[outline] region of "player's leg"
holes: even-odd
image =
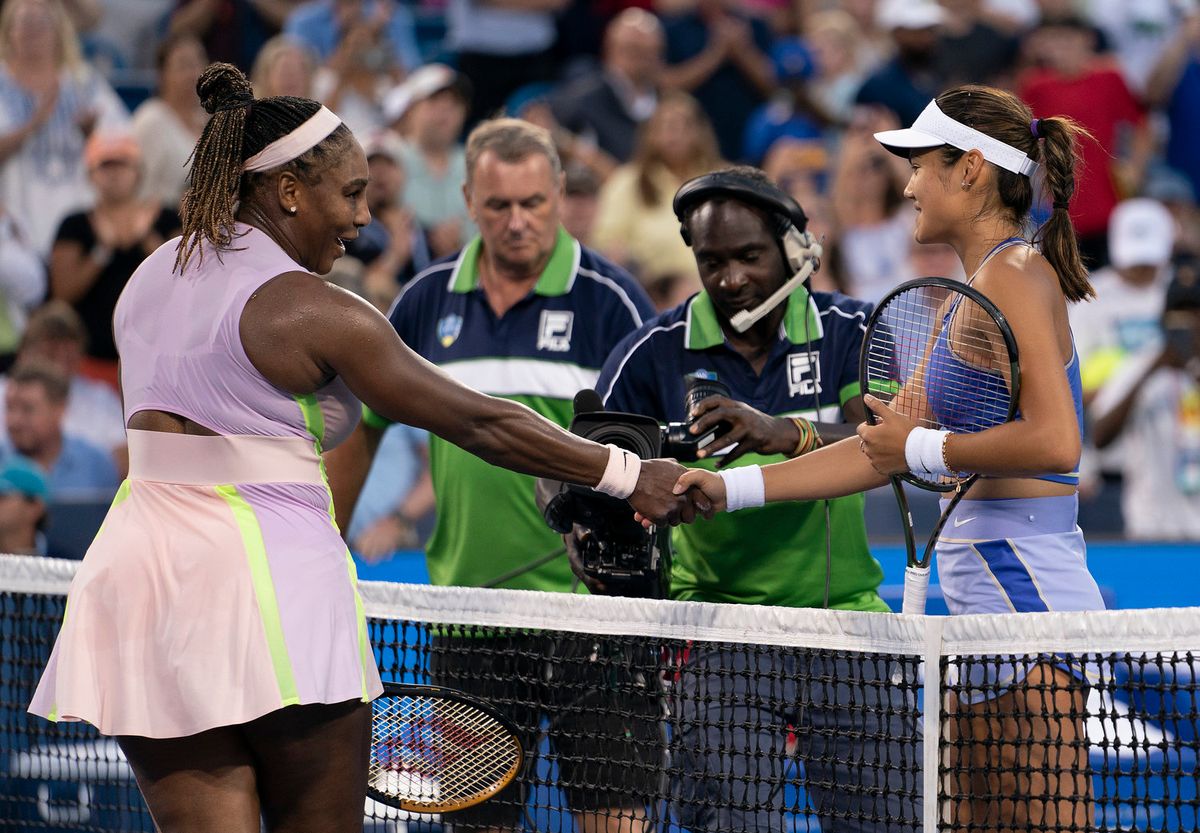
[[[916,668],[882,655],[836,656],[820,654],[803,663],[800,675],[803,709],[798,752],[806,770],[806,786],[823,831],[917,831],[921,829],[922,751],[915,698]]]
[[[1072,674],[1046,661],[1031,666],[1022,680],[1000,696],[965,705],[950,697],[946,710],[944,766],[950,818],[954,827],[1010,833],[1030,829],[1049,831],[1080,831],[1090,829],[1094,815],[1091,778],[1088,768],[1086,737],[1086,690]]]
[[[371,733],[371,705],[358,700],[340,703],[290,706],[243,725],[241,730],[255,757],[262,812],[268,833],[356,833],[362,829]]]
[[[209,833],[215,829],[235,833],[260,833],[260,809],[253,755],[236,727],[222,727],[186,737],[158,739],[135,736],[119,736],[117,741],[129,762],[156,826],[161,833]]]

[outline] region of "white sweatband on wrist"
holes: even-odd
[[[641,461],[639,457],[631,452],[619,448],[615,445],[608,444],[609,460],[600,482],[593,488],[597,491],[622,499],[628,498],[635,490],[640,475]]]
[[[919,476],[948,476],[952,474],[945,465],[943,455],[943,445],[950,431],[914,427],[906,437],[905,458],[910,472]]]
[[[746,508],[753,508],[763,506],[765,502],[765,487],[761,467],[757,465],[750,465],[721,471],[720,476],[724,482],[726,491],[726,511],[731,512]]]

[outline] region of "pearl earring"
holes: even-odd
[[[288,210],[290,214],[294,215],[296,214],[298,210],[297,206],[289,206]]]
[[[964,191],[969,191],[973,184],[964,180],[961,186]]]

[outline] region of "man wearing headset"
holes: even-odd
[[[734,167],[693,179],[681,187],[673,202],[683,236],[694,251],[704,290],[621,340],[606,361],[596,387],[608,410],[645,414],[662,422],[695,420],[692,431],[700,436],[722,421],[730,426],[698,464],[711,467],[776,462],[849,435],[865,416],[858,383],[858,357],[870,306],[841,295],[809,291],[806,281],[820,255],[801,208],[755,167]],[[920,759],[915,729],[896,718],[903,697],[879,663],[783,649],[732,649],[695,643],[678,675],[672,798],[682,826],[695,830],[783,830],[785,759],[794,752],[804,763],[809,800],[825,831],[916,829],[919,822],[919,775],[901,772],[901,763]],[[673,530],[672,599],[887,612],[877,590],[883,575],[867,546],[861,494],[826,502],[779,504],[696,522]],[[684,414],[685,376],[713,377],[728,386],[732,398],[712,396]],[[604,586],[581,574],[595,592]]]

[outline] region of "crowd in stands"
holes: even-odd
[[[952,251],[913,242],[913,210],[903,194],[909,165],[874,142],[872,132],[909,124],[939,90],[969,81],[1013,89],[1040,116],[1069,115],[1089,131],[1071,213],[1098,295],[1071,313],[1093,434],[1083,470],[1084,528],[1145,538],[1200,538],[1200,210],[1200,10],[1182,0],[136,0],[4,0],[0,13],[0,334],[3,467],[0,490],[47,503],[111,497],[126,466],[111,316],[121,290],[143,257],[178,233],[189,155],[207,120],[194,92],[197,78],[211,60],[231,61],[251,75],[257,94],[319,98],[351,127],[368,155],[372,220],[329,277],[386,311],[413,275],[470,242],[477,232],[463,199],[465,133],[480,120],[503,113],[550,129],[565,167],[562,222],[570,235],[634,274],[661,311],[700,289],[694,258],[681,239],[670,201],[680,183],[732,162],[756,164],[802,204],[827,253],[815,283],[873,303],[905,279],[923,275],[962,277]],[[377,464],[391,473],[375,478],[350,536],[371,557],[413,544],[431,508],[421,434],[396,427]]]

